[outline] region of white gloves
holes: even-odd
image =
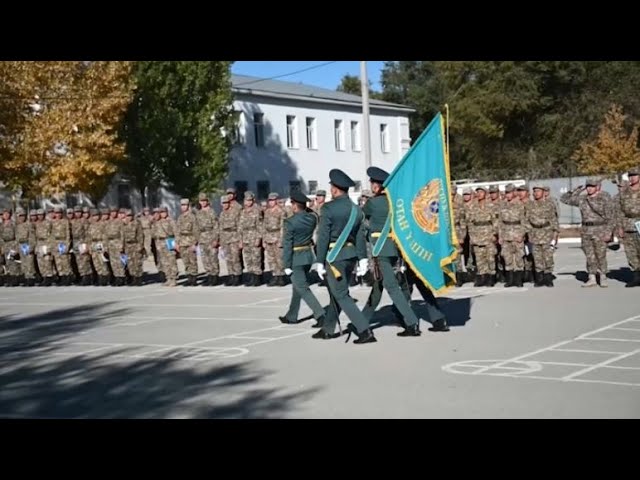
[[[285,267],[284,272],[287,276],[290,276],[293,272],[293,270],[288,268],[286,268]]]
[[[311,268],[312,270],[316,270],[318,275],[321,280],[324,280],[324,276],[326,272],[324,265],[320,263],[314,263]]]
[[[358,265],[356,269],[356,276],[359,277],[363,276],[367,273],[369,264],[369,262],[367,258],[366,258],[359,260]]]
[[[404,263],[399,267],[399,271],[402,273],[405,273],[407,269],[406,265]]]

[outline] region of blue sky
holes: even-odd
[[[269,78],[308,69],[310,70],[281,77],[277,80],[298,82],[334,90],[339,84],[342,77],[346,74],[360,76],[360,61],[338,61],[324,66],[329,61],[239,61],[233,64],[231,71],[235,74]],[[379,81],[384,61],[367,61],[367,74],[374,90],[381,90]]]

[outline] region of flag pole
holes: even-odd
[[[365,172],[371,165],[371,145],[369,109],[369,85],[367,71],[366,61],[360,61],[361,77],[361,88],[363,111],[363,142],[364,146],[363,147],[365,159]],[[366,179],[366,172],[363,178]]]
[[[447,161],[449,161],[449,108],[448,104],[445,104],[445,108],[446,128],[446,149]]]

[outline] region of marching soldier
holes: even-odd
[[[20,273],[20,264],[18,263],[19,251],[16,239],[16,226],[12,220],[12,216],[11,211],[5,209],[3,215],[3,222],[0,228],[0,237],[2,240],[2,248],[0,252],[5,260],[6,278],[5,285],[10,287],[14,286],[18,286]]]
[[[527,254],[528,255],[523,254],[524,258],[524,282],[533,282],[534,280],[533,272],[535,266],[533,261],[533,257],[531,253]],[[529,185],[526,183],[516,188],[520,200],[526,208],[531,200],[530,199]],[[528,233],[525,237],[525,243],[529,243]]]
[[[617,211],[617,232],[618,236],[623,242],[626,256],[633,275],[632,279],[626,284],[626,287],[633,287],[640,286],[640,168],[633,168],[628,173],[628,185],[621,189],[616,203]]]
[[[278,194],[272,191],[268,197],[268,206],[264,213],[262,237],[267,258],[273,276],[267,286],[285,286],[282,254],[283,225],[285,218],[285,211],[277,204]]]
[[[120,213],[112,210],[110,219],[107,223],[105,230],[106,242],[110,266],[113,273],[115,286],[125,286],[125,267],[121,255],[124,254],[124,237],[123,222],[117,217]]]
[[[339,169],[332,169],[329,174],[331,185],[332,200],[323,206],[318,231],[317,258],[314,266],[321,280],[326,273],[331,305],[328,310],[321,329],[311,337],[318,339],[329,339],[340,335],[333,333],[341,310],[345,312],[352,323],[349,327],[349,332],[355,332],[358,337],[353,343],[362,344],[377,341],[370,327],[367,319],[357,307],[354,301],[349,295],[348,284],[351,273],[359,260],[357,273],[361,276],[365,274],[368,267],[364,231],[362,227],[363,215],[361,211],[350,199],[348,195],[349,188],[355,186],[355,182],[347,175]]]
[[[455,263],[457,286],[459,287],[463,285],[465,281],[464,262],[463,254],[464,248],[464,240],[466,233],[462,228],[462,217],[464,213],[463,202],[462,196],[457,193],[457,189],[455,184],[451,184],[451,189],[452,199],[451,203],[453,210],[454,226],[458,243],[457,247],[458,253]]]
[[[525,216],[525,207],[519,200],[515,198],[515,185],[509,183],[505,188],[505,201],[500,203],[498,207],[499,229],[499,243],[502,248],[501,254],[504,259],[506,280],[505,287],[523,287],[523,282],[524,258],[523,259],[524,243],[524,237],[526,233]]]
[[[286,202],[284,198],[279,198],[277,201],[278,206],[284,211],[285,217],[286,218],[290,218],[293,214],[293,212],[290,205],[286,205]]]
[[[496,246],[495,266],[496,272],[496,282],[500,283],[505,281],[505,271],[504,260],[502,254],[502,246],[499,242]],[[494,207],[499,224],[499,212],[502,201],[500,198],[500,191],[498,185],[491,185],[489,188],[489,196],[488,203],[491,203]]]
[[[143,241],[144,255],[147,259],[151,259],[153,255],[151,243],[152,239],[152,223],[153,219],[150,213],[150,209],[148,207],[144,207],[142,213],[139,218],[143,234]]]
[[[460,218],[459,216],[460,223],[461,241],[463,244],[463,251],[465,259],[466,272],[465,281],[475,281],[477,269],[475,262],[475,255],[469,237],[466,220],[468,216],[469,209],[472,204],[474,199],[473,191],[469,186],[463,190],[463,199]]]
[[[87,228],[87,237],[88,246],[92,262],[98,277],[95,285],[105,286],[109,284],[110,273],[108,263],[105,254],[107,250],[105,230],[106,226],[106,220],[109,215],[109,209],[103,209],[102,211],[104,222],[101,218],[101,212],[95,208],[90,210],[90,222]]]
[[[178,252],[184,263],[186,274],[188,278],[186,286],[197,286],[198,263],[197,260],[197,248],[199,240],[199,230],[196,218],[192,211],[189,199],[185,198],[180,200],[181,209],[181,213],[176,223],[176,252]]]
[[[598,191],[598,179],[591,178],[586,181],[586,187],[580,186],[574,190],[564,193],[561,197],[560,201],[568,205],[578,207],[581,213],[582,218],[581,235],[582,247],[586,257],[587,269],[589,277],[587,282],[581,286],[585,287],[592,287],[597,285],[596,275],[600,274],[600,287],[608,287],[606,275],[608,271],[606,255],[607,251],[607,244],[611,239],[615,224],[615,212],[610,198]],[[582,197],[581,194],[585,188],[587,194]]]
[[[157,242],[156,244],[159,249],[158,255],[160,259],[159,263],[162,267],[166,278],[165,286],[174,287],[177,285],[176,281],[178,276],[178,272],[176,256],[176,225],[172,218],[168,217],[168,208],[164,206],[160,208],[160,219],[156,223],[157,229],[156,238]]]
[[[291,300],[287,313],[279,318],[282,323],[289,324],[298,323],[298,316],[301,299],[305,302],[313,312],[313,316],[320,326],[324,321],[325,311],[309,288],[308,275],[311,266],[315,261],[312,238],[318,221],[318,217],[313,210],[306,208],[308,198],[299,191],[294,191],[291,195],[292,204],[294,215],[284,221],[283,256],[284,272],[291,276],[293,288]]]
[[[37,218],[37,211],[32,209],[29,213],[30,221],[26,222],[26,216],[20,214],[21,209],[17,209],[18,217],[18,221],[16,225],[16,238],[18,245],[21,263],[21,268],[25,281],[25,285],[30,287],[35,285],[36,279],[36,272],[35,258],[34,254],[36,245],[35,228],[35,221]]]
[[[403,294],[394,270],[394,266],[399,257],[399,252],[391,236],[391,220],[389,212],[389,205],[383,185],[389,174],[385,171],[377,167],[368,167],[367,174],[370,178],[372,190],[374,197],[367,201],[363,210],[365,217],[369,222],[367,236],[372,248],[371,253],[374,267],[372,291],[362,312],[365,318],[370,321],[382,297],[382,288],[386,290],[395,306],[404,320],[404,330],[396,335],[403,337],[412,336],[420,336],[419,320],[413,311],[409,302]]]
[[[92,273],[90,249],[88,248],[87,239],[88,221],[83,218],[83,211],[79,206],[74,209],[74,218],[71,222],[72,238],[73,247],[78,273],[81,279],[81,286],[88,286],[92,284]]]
[[[221,198],[222,210],[219,217],[220,241],[227,267],[228,275],[226,286],[238,286],[241,284],[242,272],[240,245],[241,241],[238,230],[239,216],[239,210],[231,205],[238,203],[230,200],[230,195],[226,195]]]
[[[36,257],[39,271],[43,279],[42,287],[43,286],[47,287],[52,285],[53,273],[53,261],[51,249],[49,245],[49,239],[51,231],[51,222],[45,218],[45,209],[37,209],[38,220],[35,226],[36,234]]]
[[[140,221],[134,218],[131,210],[126,210],[123,222],[124,255],[126,256],[126,266],[130,274],[133,286],[142,286],[143,266],[144,234]]]
[[[261,263],[261,240],[263,227],[262,222],[262,214],[259,207],[255,203],[255,195],[250,191],[246,191],[244,198],[244,207],[240,215],[238,226],[239,234],[244,261],[247,271],[248,280],[245,286],[260,286],[262,274]]]
[[[219,228],[218,219],[215,212],[211,207],[206,193],[200,193],[199,196],[200,209],[195,212],[196,218],[200,232],[199,245],[203,264],[207,277],[202,285],[215,286],[219,284],[219,249]]]
[[[60,285],[67,286],[71,284],[72,277],[70,252],[71,242],[71,232],[69,220],[62,217],[62,207],[55,207],[54,210],[55,219],[52,223],[51,228],[50,247],[52,250],[55,266],[58,273]]]
[[[476,260],[477,274],[474,286],[484,286],[493,287],[495,284],[495,266],[496,238],[498,231],[496,212],[494,206],[486,201],[486,187],[477,187],[476,190],[477,199],[471,204],[465,215],[464,224],[469,233],[470,243],[473,248]]]
[[[535,286],[538,287],[544,286],[553,287],[553,272],[554,264],[553,260],[554,248],[559,236],[559,227],[557,211],[552,201],[544,197],[544,187],[539,184],[534,184],[533,188],[534,200],[527,202],[525,209],[525,214],[528,225],[528,237],[530,242],[534,247],[532,252],[536,269],[535,278]]]

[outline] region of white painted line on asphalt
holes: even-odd
[[[597,369],[611,364],[623,359],[634,355],[640,352],[640,349],[636,349],[636,350],[626,353],[618,355],[604,361],[588,367],[563,377],[563,380],[568,381],[592,371]]]

